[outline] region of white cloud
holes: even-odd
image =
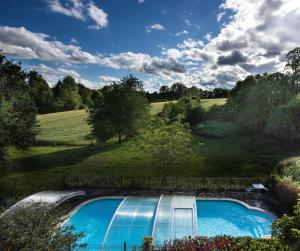
[[[80,0],[69,0],[68,4],[63,5],[60,1],[61,0],[49,0],[48,2],[49,6],[49,10],[52,12],[60,13],[61,14],[72,17],[82,20],[86,20],[85,19],[83,12],[84,6],[81,2]]]
[[[217,16],[217,21],[220,22],[226,13],[223,11],[224,12],[220,12]]]
[[[141,4],[145,2],[145,0],[138,0],[138,3]]]
[[[87,27],[94,29],[101,29],[108,26],[109,21],[108,20],[108,14],[104,12],[101,8],[97,7],[93,1],[90,1],[89,4],[84,4],[82,0],[69,0],[64,4],[61,3],[61,0],[48,0],[48,5],[51,12],[59,13],[68,16],[73,17],[77,19],[85,21],[88,17],[96,23]]]
[[[146,29],[147,32],[149,33],[154,30],[157,31],[161,31],[165,30],[165,27],[162,25],[157,23],[150,26],[147,26]]]
[[[5,55],[9,55],[14,57],[26,59],[38,59],[46,61],[56,61],[66,63],[87,63],[87,64],[91,63],[96,64],[99,60],[99,58],[87,52],[81,50],[80,46],[71,45],[67,45],[59,41],[50,39],[52,38],[48,35],[43,33],[35,33],[30,31],[23,27],[19,28],[4,26],[0,26],[0,47]]]
[[[99,8],[92,2],[91,2],[88,7],[88,13],[91,18],[92,19],[96,22],[96,26],[94,26],[98,29],[100,29],[108,26],[109,21],[108,20],[108,16],[103,10]]]
[[[220,6],[219,21],[225,15],[229,14],[226,23],[222,24],[220,32],[217,36],[213,37],[211,33],[207,33],[204,38],[208,41],[206,45],[198,46],[195,39],[187,39],[178,44],[177,48],[163,49],[162,54],[175,58],[180,62],[183,62],[187,68],[187,72],[183,74],[173,74],[174,77],[180,79],[186,83],[198,85],[207,88],[212,88],[217,86],[228,87],[232,87],[236,81],[245,78],[247,75],[268,72],[282,71],[286,60],[285,56],[287,52],[300,44],[299,22],[300,18],[300,1],[296,0],[226,0]]]
[[[183,30],[183,31],[176,33],[175,36],[179,36],[188,34],[190,33],[186,30]]]
[[[101,75],[103,76],[99,76],[100,81],[102,85],[109,85],[113,83],[114,82],[118,82],[119,80],[120,79],[112,76],[105,75]]]
[[[84,85],[89,88],[96,89],[104,85],[102,84],[104,83],[90,81],[81,77],[81,75],[77,72],[73,70],[69,69],[65,69],[60,67],[54,68],[48,66],[44,64],[38,64],[40,65],[33,66],[31,69],[36,71],[41,74],[50,85],[50,86],[54,86],[57,82],[66,76],[70,76],[74,78],[76,82],[80,83]]]
[[[210,31],[209,33],[208,33],[203,37],[208,41],[210,41],[212,39],[212,35]]]

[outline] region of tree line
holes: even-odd
[[[189,97],[193,99],[197,99],[200,98],[204,99],[219,98],[227,98],[229,95],[230,90],[228,89],[220,88],[216,88],[212,90],[204,90],[195,86],[189,87],[186,86],[182,83],[175,83],[170,86],[164,85],[160,87],[159,92],[154,92],[152,93],[146,92],[146,96],[150,102],[166,101],[177,100],[184,97]]]
[[[300,142],[300,52],[300,48],[296,48],[287,54],[287,63],[284,72],[266,73],[253,76],[249,76],[242,81],[238,81],[236,85],[231,91],[226,104],[221,107],[215,107],[211,109],[210,119],[226,122],[234,123],[241,131],[250,135],[259,135],[276,140],[278,145],[285,146],[297,146]]]

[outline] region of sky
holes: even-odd
[[[88,87],[97,89],[131,73],[142,80],[146,91],[157,91],[161,85],[170,85],[175,82],[181,82],[188,86],[196,86],[203,89],[222,88],[232,88],[236,82],[251,74],[270,72],[283,71],[287,52],[300,45],[300,0],[295,0],[26,0],[0,0],[0,48],[2,54],[15,61],[21,61],[24,68],[28,70],[34,70],[42,74],[51,86],[68,74]]]

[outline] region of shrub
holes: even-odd
[[[163,246],[162,250],[165,251],[198,251],[289,251],[288,247],[282,244],[276,239],[254,239],[250,237],[241,237],[219,236],[214,237],[197,237],[193,238],[189,237],[181,240],[174,240],[173,242],[167,243]]]
[[[272,226],[272,236],[282,243],[284,243],[290,247],[289,251],[290,250],[300,250],[300,199],[297,204],[294,208],[294,214],[291,216],[284,215],[284,216],[274,222]]]
[[[286,178],[282,178],[278,177],[276,178],[275,179],[275,184],[272,189],[272,192],[276,198],[280,203],[281,206],[288,212],[292,212],[293,208],[297,202],[298,194],[300,194],[300,189],[292,183],[292,181]]]
[[[186,122],[187,122],[192,126],[198,124],[204,120],[205,116],[205,110],[201,107],[203,106],[199,106],[193,107],[191,106],[187,108],[186,113],[186,117],[185,115]]]
[[[73,233],[74,227],[63,224],[63,220],[58,211],[51,210],[41,203],[30,205],[16,208],[6,213],[0,217],[0,250],[8,250],[29,251],[27,250],[42,251],[47,250],[56,251],[69,250],[69,248],[76,250],[81,247],[85,247],[85,244],[78,244],[77,241],[83,237],[83,233]]]
[[[197,134],[209,137],[217,138],[221,138],[226,137],[233,134],[234,133],[238,133],[238,128],[234,123],[228,122],[223,122],[217,121],[211,120],[213,121],[206,121],[203,123],[199,124],[196,128],[196,132]]]

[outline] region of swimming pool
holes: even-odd
[[[187,236],[212,236],[221,235],[261,237],[271,234],[271,224],[275,218],[275,216],[257,209],[252,208],[241,202],[232,200],[197,199],[193,196],[169,196],[163,195],[159,197],[136,197],[132,196],[124,198],[112,197],[95,199],[84,203],[75,209],[71,214],[67,223],[74,226],[76,232],[84,232],[85,236],[79,242],[86,243],[88,247],[115,246],[122,246],[125,240],[129,247],[142,245],[144,236],[153,236],[155,245],[161,245],[166,241]]]

